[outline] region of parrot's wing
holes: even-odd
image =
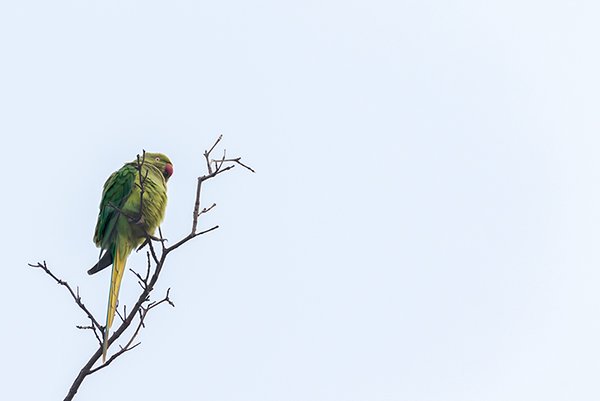
[[[94,240],[95,244],[105,250],[112,244],[115,234],[116,224],[118,220],[120,212],[134,187],[137,170],[132,164],[127,164],[111,175],[105,183],[100,205],[100,209],[94,235]]]

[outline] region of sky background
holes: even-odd
[[[22,1],[0,2],[0,130],[3,165],[1,244],[3,256],[0,400],[61,400],[97,344],[93,336],[74,327],[88,322],[64,289],[26,263],[46,260],[53,271],[80,290],[85,303],[103,322],[109,282],[108,270],[91,278],[86,273],[99,254],[91,241],[104,180],[143,149],[167,153],[175,165],[163,234],[173,241],[189,232],[196,177],[204,172],[202,153],[223,132],[223,147],[255,168],[256,175],[237,168],[204,187],[204,207],[216,202],[218,206],[201,220],[201,227],[222,226],[173,253],[157,287],[160,296],[169,286],[176,308],[161,307],[149,315],[140,346],[85,381],[75,399],[82,400],[341,401],[599,400],[600,363],[600,57],[598,50],[600,5],[592,1],[218,1]],[[120,303],[132,304],[139,291],[133,275],[125,275]],[[132,255],[128,267],[144,268],[144,254]]]

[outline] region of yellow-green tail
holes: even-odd
[[[125,253],[117,244],[114,251],[113,265],[112,269],[111,280],[108,303],[107,311],[106,324],[104,332],[103,347],[103,353],[102,355],[103,361],[105,363],[108,346],[109,332],[113,322],[116,310],[120,286],[123,275],[128,254],[128,252]]]

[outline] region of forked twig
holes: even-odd
[[[46,261],[35,264],[27,264],[31,267],[43,269],[43,271],[51,277],[60,285],[65,286],[78,306],[83,310],[92,323],[95,328],[102,332],[104,327],[100,325],[96,319],[83,303],[79,295],[79,291],[77,289],[77,294],[73,291],[70,285],[64,280],[60,279],[51,272],[47,266]]]

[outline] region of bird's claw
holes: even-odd
[[[167,242],[168,242],[168,240],[164,238],[159,238],[155,236],[147,234],[147,238],[144,241],[136,250],[136,252],[138,252],[146,246],[149,242],[149,240],[151,240],[162,243]]]
[[[168,242],[168,239],[164,238],[160,238],[152,235],[148,235],[148,239],[149,238],[154,241],[164,243],[164,242]]]

